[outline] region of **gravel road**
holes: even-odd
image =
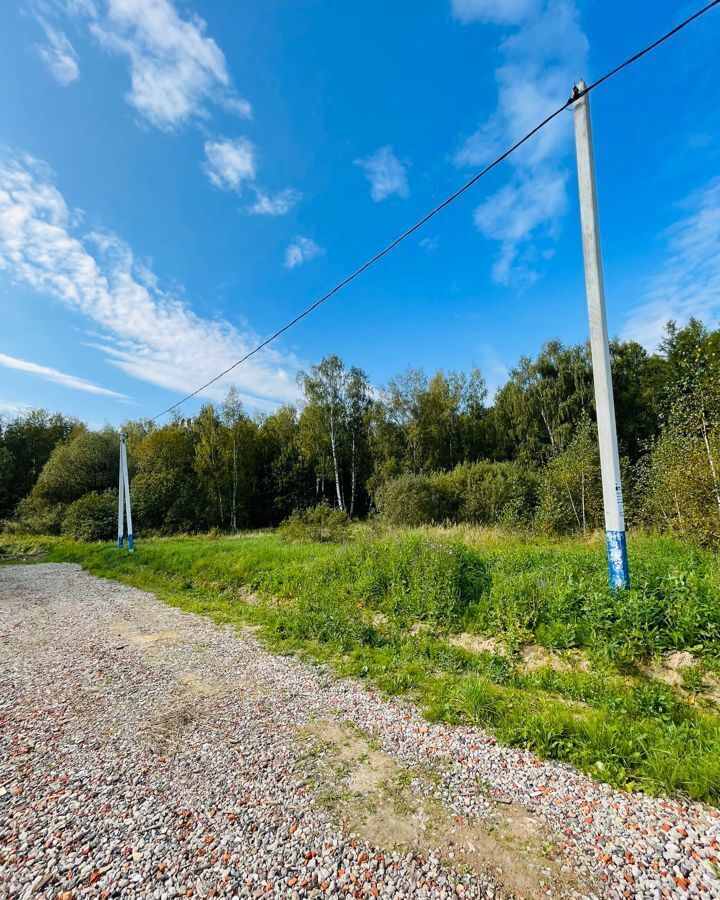
[[[390,702],[352,682],[334,680],[323,668],[265,652],[249,629],[218,628],[202,617],[185,614],[140,591],[92,577],[75,565],[40,564],[0,567],[0,898],[148,897],[416,898],[571,897],[719,897],[720,813],[711,808],[617,792],[559,764],[542,762],[525,752],[500,747],[481,730],[428,724],[409,704]]]

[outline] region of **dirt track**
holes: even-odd
[[[720,835],[716,811],[619,794],[562,766],[536,761],[530,754],[499,747],[481,731],[426,724],[409,706],[388,702],[350,682],[337,682],[320,668],[265,652],[249,630],[238,633],[168,607],[146,593],[89,576],[75,566],[45,564],[0,568],[0,847],[0,896],[18,898],[225,896],[325,897],[664,896],[720,896],[711,858]]]

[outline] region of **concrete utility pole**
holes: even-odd
[[[122,549],[123,543],[123,508],[125,508],[127,525],[128,545],[129,552],[134,552],[134,544],[131,511],[127,458],[126,435],[121,433],[120,437],[119,478],[118,526],[118,547]]]
[[[124,436],[122,433],[120,437],[119,462],[119,476],[118,499],[118,525],[117,536],[118,548],[122,549],[123,545],[124,527],[124,477],[123,456]]]
[[[599,228],[593,145],[589,101],[585,81],[580,81],[575,87],[574,117],[584,262],[599,443],[608,561],[611,587],[615,590],[629,588],[629,576],[621,480],[607,324]]]

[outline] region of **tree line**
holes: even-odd
[[[555,339],[546,343],[535,358],[522,357],[491,400],[481,371],[425,373],[412,367],[377,389],[363,371],[331,355],[298,376],[302,399],[271,414],[249,414],[233,387],[220,405],[207,404],[193,417],[178,416],[161,427],[143,419],[125,422],[136,530],[164,533],[215,530],[227,531],[276,525],[296,511],[327,504],[355,518],[378,512],[391,522],[411,525],[449,520],[528,527],[563,533],[602,528],[602,504],[590,355],[587,344],[566,346]],[[611,350],[616,412],[629,523],[696,536],[710,542],[720,539],[720,333],[693,319],[682,329],[669,322],[658,352],[651,354],[635,341],[613,341]],[[118,461],[118,431],[110,427],[94,431],[72,417],[35,410],[0,423],[0,517],[8,530],[112,536]]]

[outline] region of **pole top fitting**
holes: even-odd
[[[581,79],[573,86],[572,95],[569,102],[573,103],[587,94],[587,87],[586,82],[582,79]]]

